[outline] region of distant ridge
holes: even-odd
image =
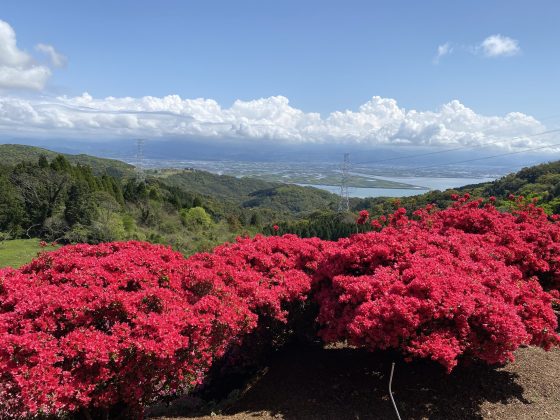
[[[106,173],[113,176],[120,177],[131,175],[134,171],[134,166],[118,160],[96,157],[84,154],[74,154],[60,153],[34,146],[14,144],[0,144],[0,164],[13,165],[21,162],[32,161],[36,162],[42,154],[50,161],[58,155],[64,155],[72,164],[79,164],[91,167],[94,173],[101,174]]]
[[[276,182],[272,182],[248,177],[241,178],[225,175],[218,175],[201,170],[178,170],[169,168],[151,171],[147,171],[148,182],[156,181],[185,192],[206,197],[211,201],[220,202],[214,210],[215,211],[223,205],[224,213],[226,208],[237,207],[252,209],[264,209],[281,213],[299,215],[319,210],[333,209],[337,201],[336,195],[320,189]],[[134,174],[134,166],[118,160],[95,157],[87,154],[73,154],[61,153],[34,146],[9,144],[0,145],[0,163],[8,166],[27,161],[36,162],[42,154],[51,161],[58,155],[64,155],[71,163],[85,165],[91,167],[94,173],[99,175],[107,174],[120,178],[129,176]]]

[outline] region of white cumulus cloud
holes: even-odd
[[[479,47],[482,51],[485,56],[489,57],[508,56],[512,56],[518,54],[521,50],[518,44],[518,41],[509,37],[498,34],[496,35],[492,35],[483,40]]]
[[[490,144],[507,149],[518,147],[541,146],[551,139],[534,135],[546,129],[538,120],[522,113],[514,112],[501,116],[487,116],[479,114],[456,100],[450,102],[433,111],[408,110],[400,107],[394,99],[375,96],[356,110],[335,111],[325,116],[312,112],[305,112],[290,105],[288,97],[276,96],[247,101],[236,100],[232,106],[224,108],[217,101],[210,99],[184,99],[177,95],[161,97],[119,97],[95,98],[86,93],[76,97],[63,96],[53,99],[26,99],[0,95],[0,134],[9,135],[78,138],[133,138],[139,136],[152,139],[163,138],[203,139],[210,141],[220,139],[292,143],[386,145],[448,146],[452,145],[473,146]]]
[[[0,20],[0,89],[21,89],[42,90],[52,73],[50,67],[38,63],[26,52],[18,48],[17,44],[15,31],[7,22]],[[39,44],[38,49],[48,54],[55,66],[64,58],[51,46]]]

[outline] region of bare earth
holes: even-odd
[[[560,348],[549,352],[534,348],[524,348],[517,351],[517,361],[502,368],[491,368],[479,365],[457,368],[450,376],[432,362],[406,363],[397,356],[385,353],[369,353],[346,348],[329,348],[298,347],[281,352],[252,384],[214,406],[185,398],[168,407],[156,407],[151,410],[151,418],[166,419],[231,420],[286,419],[396,419],[387,390],[390,367],[393,360],[397,363],[393,384],[393,391],[402,419],[441,419],[560,420]]]

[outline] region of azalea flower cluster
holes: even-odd
[[[314,322],[315,314],[307,317],[312,285],[312,279],[325,252],[334,243],[316,238],[300,238],[295,235],[265,237],[260,235],[254,238],[238,238],[236,243],[219,246],[212,252],[193,255],[185,262],[187,281],[194,283],[204,281],[205,287],[227,289],[241,298],[250,312],[256,316],[257,321],[253,330],[243,338],[242,343],[237,343],[231,346],[226,359],[219,364],[218,369],[237,368],[247,365],[251,366],[266,355],[269,349],[283,345],[292,333],[297,330],[309,337],[314,331],[309,332],[305,329]]]
[[[69,246],[43,254],[20,270],[0,269],[0,418],[23,418],[38,415],[61,415],[87,409],[87,413],[125,407],[130,415],[141,416],[143,407],[156,399],[188,391],[207,380],[209,370],[227,360],[241,363],[239,351],[261,341],[268,345],[278,336],[301,328],[301,318],[293,315],[302,308],[312,309],[312,327],[325,342],[343,342],[368,349],[396,349],[409,358],[430,358],[451,371],[461,359],[472,358],[492,364],[508,362],[519,345],[535,345],[547,349],[559,343],[554,305],[560,283],[560,226],[533,204],[520,203],[513,213],[501,213],[492,203],[458,196],[453,206],[441,211],[430,205],[410,216],[400,207],[391,216],[370,220],[367,212],[360,213],[359,224],[371,226],[372,231],[334,242],[300,238],[294,235],[247,238],[186,259],[166,247],[137,242]]]
[[[374,229],[383,224],[384,229],[341,240],[327,252],[315,279],[320,310],[318,322],[323,326],[319,335],[327,342],[347,341],[351,345],[372,349],[398,349],[409,357],[431,358],[451,371],[461,357],[468,357],[491,363],[503,363],[513,359],[513,351],[522,345],[531,344],[547,349],[558,344],[557,321],[551,303],[558,289],[546,292],[539,281],[557,286],[560,256],[560,228],[548,220],[546,215],[532,204],[521,208],[513,214],[501,213],[494,207],[479,200],[472,201],[466,196],[458,199],[451,208],[437,212],[432,205],[416,212],[412,220],[407,218],[405,208],[400,208],[390,217],[372,221]]]
[[[69,246],[43,255],[20,270],[5,270],[0,272],[0,407],[0,418],[21,418],[36,414],[55,415],[88,407],[94,410],[124,404],[134,413],[140,413],[143,405],[155,398],[194,386],[202,381],[205,372],[216,358],[220,358],[230,344],[254,327],[255,317],[237,295],[227,290],[201,288],[200,284],[186,281],[183,255],[162,246],[133,242]]]
[[[305,302],[311,290],[311,279],[323,257],[324,251],[331,246],[333,242],[323,241],[317,238],[303,239],[291,234],[278,237],[238,238],[237,243],[221,245],[211,253],[200,253],[189,258],[185,263],[187,281],[191,284],[203,281],[208,289],[228,288],[245,302],[250,311],[261,317],[267,316],[282,322],[287,320],[288,312],[284,309],[295,302]]]
[[[543,209],[536,206],[535,200],[525,204],[522,196],[509,198],[517,202],[517,207],[511,212],[500,212],[493,204],[494,200],[490,197],[489,202],[484,204],[481,199],[469,201],[470,197],[467,193],[464,197],[457,197],[455,202],[451,208],[441,211],[434,212],[433,208],[424,209],[416,212],[416,216],[420,217],[423,229],[437,230],[440,234],[449,235],[454,235],[457,230],[482,239],[485,247],[493,252],[508,265],[513,265],[520,269],[525,279],[536,275],[543,287],[552,292],[558,299],[558,291],[560,287],[560,227],[558,223],[558,215],[547,216]]]

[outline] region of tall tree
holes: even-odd
[[[0,231],[4,231],[6,232],[11,231],[20,227],[23,221],[24,213],[22,202],[16,189],[5,175],[0,174]]]
[[[63,172],[59,172],[50,168],[39,168],[38,166],[22,164],[15,167],[11,176],[11,182],[17,187],[22,198],[29,221],[30,227],[39,232],[48,218],[52,217],[56,209],[60,206],[64,199],[65,192],[69,182],[69,175]]]
[[[78,223],[82,225],[87,225],[91,224],[92,219],[95,214],[95,206],[87,183],[83,181],[74,184],[70,187],[65,202],[64,218],[70,227]]]

